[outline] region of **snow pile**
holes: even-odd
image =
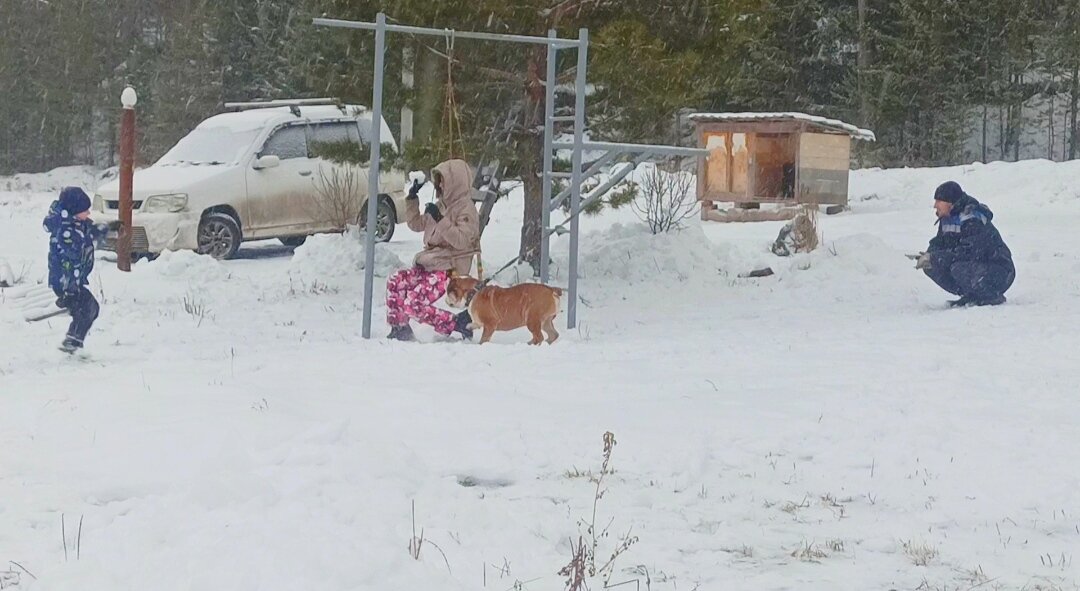
[[[309,281],[337,282],[345,278],[357,278],[365,266],[365,245],[357,234],[322,234],[309,237],[305,243],[296,249],[290,265],[290,274],[294,274],[302,280]],[[375,252],[375,265],[374,274],[379,277],[387,277],[393,272],[407,266],[398,256],[381,244],[377,244]]]
[[[841,301],[851,298],[861,299],[869,296],[892,298],[899,294],[910,293],[911,283],[925,280],[913,268],[913,262],[904,257],[904,253],[897,250],[873,234],[863,233],[824,242],[815,252],[797,255],[788,259],[781,259],[773,267],[781,276],[784,284],[790,288],[801,288],[817,286],[830,287],[838,292],[835,299]],[[835,288],[840,285],[847,286],[842,290]]]
[[[968,193],[981,200],[986,199],[992,207],[1004,203],[1039,207],[1047,203],[1080,202],[1080,187],[1075,180],[1080,177],[1080,161],[1057,163],[1046,160],[1033,160],[1014,163],[997,162],[930,169],[869,169],[852,171],[850,178],[850,201],[855,211],[866,211],[872,209],[896,209],[900,206],[918,206],[930,209],[934,191],[939,184],[950,180],[958,182]]]
[[[190,250],[165,251],[155,261],[143,261],[135,265],[136,272],[144,275],[149,274],[162,279],[185,280],[193,284],[203,284],[220,282],[229,279],[232,275],[229,269],[219,261],[208,255],[202,255]]]
[[[720,273],[742,272],[746,263],[734,248],[717,246],[707,238],[699,224],[691,224],[678,231],[653,235],[644,224],[615,224],[607,230],[588,236],[586,243],[594,246],[581,252],[581,279],[591,281],[600,280],[632,285],[647,284],[682,283],[715,277]]]
[[[0,177],[0,191],[43,192],[57,192],[65,186],[79,186],[90,192],[100,184],[101,171],[91,166],[68,166],[54,169],[44,173],[23,173],[8,177]]]

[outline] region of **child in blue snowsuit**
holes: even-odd
[[[916,268],[920,269],[941,288],[961,298],[950,302],[950,306],[975,306],[998,305],[1007,302],[1004,294],[1011,286],[1015,278],[1015,269],[1011,252],[993,223],[993,214],[989,208],[964,192],[958,183],[950,181],[939,186],[935,193],[935,211],[938,217],[938,234],[930,242],[928,250],[920,256]]]
[[[70,353],[82,347],[86,335],[99,313],[99,304],[86,286],[93,268],[95,243],[103,238],[110,226],[93,224],[89,217],[91,200],[83,190],[77,187],[67,187],[61,190],[59,198],[53,202],[43,224],[46,231],[50,233],[49,270],[49,286],[57,296],[57,305],[71,312],[72,321],[60,349]]]

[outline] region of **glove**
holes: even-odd
[[[424,213],[432,217],[437,224],[443,217],[443,215],[435,203],[428,203],[425,209]]]
[[[408,192],[407,199],[413,199],[418,200],[419,196],[419,192],[424,183],[418,179],[413,182]]]
[[[55,303],[58,308],[65,309],[69,309],[71,305],[74,294],[62,293],[57,299]]]
[[[115,231],[113,232],[119,231],[122,226],[122,222],[119,220],[114,220],[107,223],[106,226],[109,231]]]
[[[926,270],[931,268],[930,254],[923,252],[919,257],[916,264],[915,268],[918,270]]]

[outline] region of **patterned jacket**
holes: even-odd
[[[50,234],[49,269],[49,285],[57,295],[77,293],[80,288],[86,285],[94,265],[95,243],[103,239],[107,232],[107,226],[94,224],[89,220],[77,220],[74,215],[61,205],[61,200],[57,200],[52,203],[48,214],[43,221],[44,229]]]

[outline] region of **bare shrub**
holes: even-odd
[[[366,169],[353,165],[320,167],[318,179],[315,183],[316,192],[312,196],[313,205],[320,219],[329,222],[336,228],[344,229],[351,224],[360,224],[360,216],[366,190],[368,177]]]
[[[652,167],[636,182],[639,188],[638,195],[631,203],[631,207],[641,220],[648,225],[652,234],[667,233],[681,228],[686,220],[696,215],[698,208],[696,196],[691,194],[693,176],[680,171],[677,165],[672,167],[670,172],[658,166]]]

